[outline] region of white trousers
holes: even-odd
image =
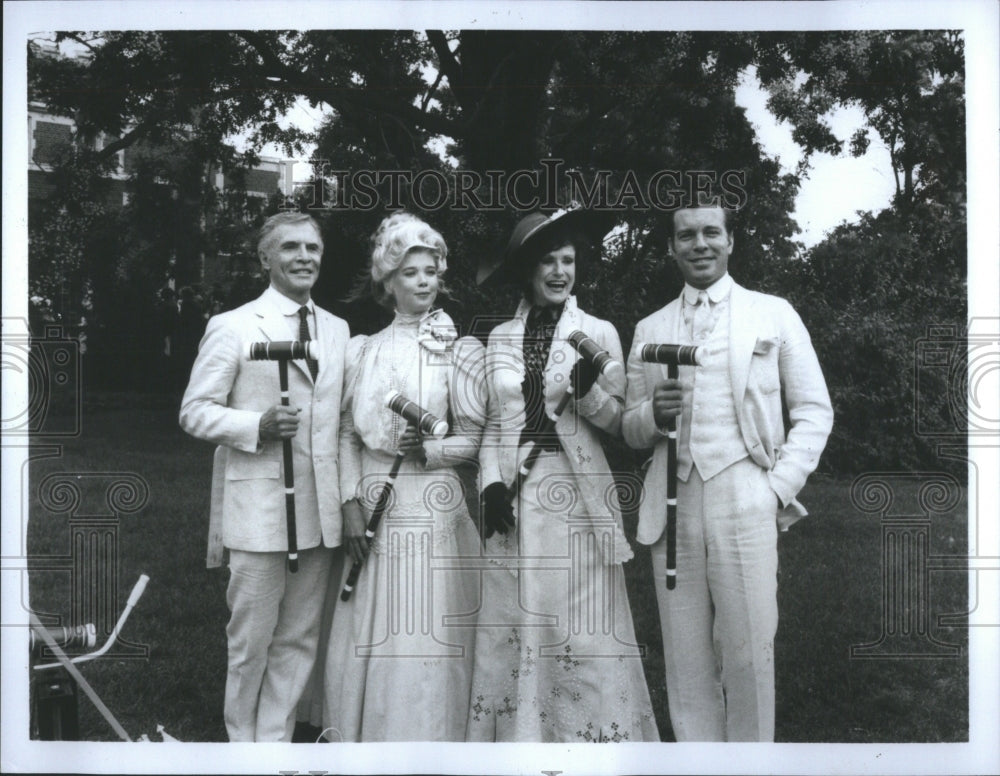
[[[665,589],[666,534],[650,549],[662,630],[670,717],[677,741],[774,741],[774,673],[773,644],[777,626],[777,495],[771,490],[765,472],[747,457],[704,482],[694,467],[687,482],[678,482],[677,535],[677,588]]]
[[[331,563],[335,550],[319,547],[299,552],[298,571],[293,574],[287,570],[287,554],[283,552],[249,552],[230,550],[230,577],[226,600],[232,615],[227,627],[228,649],[228,668],[225,695],[224,716],[229,739],[235,742],[290,741],[293,733],[296,707],[312,670],[316,655],[321,619]]]

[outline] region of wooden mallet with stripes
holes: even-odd
[[[281,406],[289,406],[288,370],[288,361],[307,358],[317,360],[318,347],[315,340],[305,341],[277,341],[248,343],[246,357],[250,360],[270,360],[278,362]],[[284,480],[285,494],[287,542],[288,546],[288,567],[291,574],[298,571],[298,556],[295,515],[294,480],[291,439],[286,437],[283,441]]]
[[[676,551],[677,467],[677,426],[675,416],[668,419],[667,498],[666,587],[671,590],[675,588],[677,575]],[[668,379],[678,380],[678,365],[694,366],[699,365],[697,347],[672,344],[653,344],[637,343],[636,348],[641,361],[662,364],[668,367]]]

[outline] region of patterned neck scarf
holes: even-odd
[[[525,371],[535,371],[540,373],[544,371],[556,327],[564,309],[564,303],[557,306],[532,306],[527,317],[523,342],[523,350]]]
[[[525,377],[522,383],[522,392],[525,401],[526,425],[523,433],[530,435],[535,433],[544,426],[546,418],[544,410],[544,372],[556,327],[564,309],[564,305],[556,306],[533,306],[528,313],[523,341],[523,354],[525,370]]]

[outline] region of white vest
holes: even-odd
[[[703,480],[707,480],[748,455],[738,424],[729,372],[729,350],[730,306],[728,298],[721,303],[722,308],[713,329],[703,341],[693,341],[687,327],[682,325],[683,339],[699,348],[699,367],[680,367],[679,373],[684,389],[684,402],[678,446],[678,478],[687,482],[692,466],[696,466]]]

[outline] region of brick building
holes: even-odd
[[[28,124],[29,148],[28,191],[29,203],[44,200],[52,193],[51,174],[54,165],[64,150],[72,144],[76,136],[76,127],[73,119],[55,114],[42,103],[31,102],[28,109]],[[265,199],[277,193],[287,196],[293,195],[293,175],[294,161],[272,157],[261,157],[258,165],[251,169],[239,171],[248,195]],[[127,180],[134,171],[135,153],[131,147],[117,152],[118,164],[110,173],[107,190],[108,204],[122,206],[128,203]],[[208,174],[217,191],[224,192],[237,176],[235,172],[227,173],[217,167]],[[99,150],[116,139],[100,133],[95,141],[95,148]]]
[[[29,219],[53,193],[52,173],[54,166],[69,147],[78,140],[75,122],[71,117],[59,115],[42,103],[30,101],[27,114],[29,146],[28,163],[28,189]],[[249,197],[266,200],[277,193],[285,197],[292,197],[294,189],[293,176],[294,161],[265,155],[254,168],[224,170],[218,166],[205,172],[207,181],[221,193],[233,188],[244,190]],[[117,152],[117,163],[109,173],[103,192],[106,205],[122,207],[128,203],[130,177],[136,171],[137,149],[130,147]],[[202,257],[199,282],[210,284],[226,278],[230,270],[230,257],[226,254]],[[34,41],[30,44],[39,55],[54,57],[61,56],[56,45]],[[96,151],[118,139],[100,132],[92,142]],[[89,57],[85,51],[75,56],[86,61]]]
[[[43,292],[29,307],[32,329],[40,330],[49,323],[57,323],[66,335],[79,341],[81,353],[86,352],[92,379],[112,387],[147,387],[150,382],[176,386],[184,379],[206,317],[221,305],[234,306],[252,285],[255,294],[259,264],[252,250],[218,247],[194,247],[184,261],[185,272],[180,272],[180,261],[164,263],[162,255],[155,261],[167,274],[158,293],[148,288],[141,294],[125,296],[110,309],[105,304],[92,313],[79,282],[63,281],[63,292]],[[262,156],[253,168],[223,168],[218,165],[204,167],[203,186],[195,185],[187,195],[172,186],[169,194],[192,207],[181,209],[185,229],[205,230],[215,216],[198,202],[209,185],[221,194],[237,193],[264,204],[275,195],[290,197],[293,193],[293,160]],[[27,114],[28,150],[28,226],[44,223],[45,206],[55,193],[56,167],[70,148],[82,142],[73,118],[60,115],[43,103],[29,102]],[[147,141],[119,151],[97,190],[108,208],[125,208],[134,189],[133,177],[146,154],[158,149]],[[186,327],[164,322],[167,309],[175,306],[183,319],[186,299],[199,311]],[[98,151],[118,139],[101,133],[86,143]],[[240,207],[233,211],[249,225],[255,207]],[[42,55],[60,56],[54,45]],[[178,250],[189,246],[182,236],[177,242]],[[154,189],[161,183],[154,178]]]

